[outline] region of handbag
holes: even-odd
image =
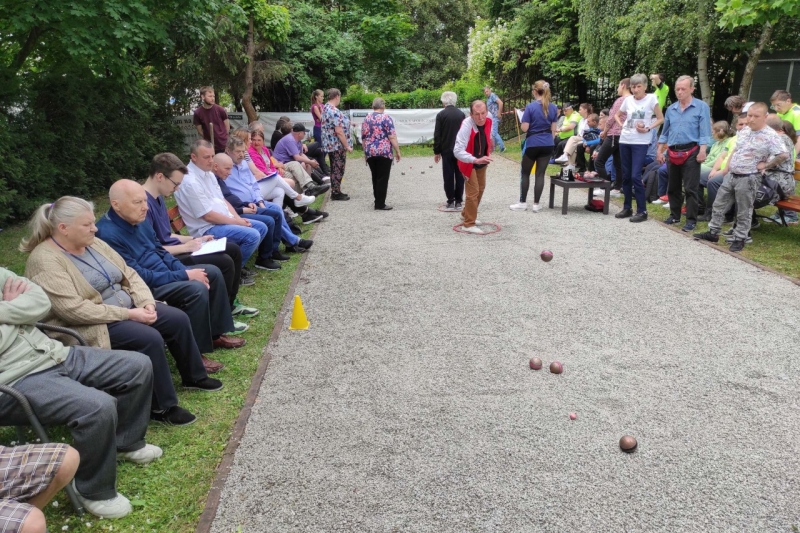
[[[670,163],[677,165],[683,165],[688,159],[694,153],[699,150],[699,146],[694,146],[693,148],[687,151],[674,151],[668,148],[668,155]]]
[[[777,181],[767,177],[765,174],[762,173],[761,182],[755,194],[753,209],[756,210],[765,207],[783,199],[785,195]]]

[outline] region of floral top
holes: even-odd
[[[389,137],[396,136],[396,131],[392,118],[384,113],[371,112],[365,118],[361,128],[362,142],[364,149],[365,157],[385,157],[391,159],[393,156],[392,147]]]
[[[323,151],[328,153],[335,152],[345,149],[338,138],[335,133],[335,127],[342,127],[344,133],[348,140],[348,144],[352,149],[352,138],[350,134],[350,119],[336,107],[326,103],[323,110],[322,117],[322,145]]]

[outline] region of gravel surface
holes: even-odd
[[[800,522],[800,412],[798,407],[800,287],[651,222],[636,224],[584,210],[586,191],[572,191],[568,216],[560,215],[560,189],[553,211],[515,213],[507,208],[518,199],[518,164],[501,158],[490,166],[479,220],[501,224],[503,231],[484,237],[453,232],[460,215],[435,209],[444,199],[439,165],[429,169],[432,159],[405,159],[393,168],[388,201],[394,211],[374,212],[369,174],[362,160],[350,158],[343,190],[351,194],[350,202],[328,202],[329,218],[321,225],[298,286],[311,326],[307,331],[284,331],[268,349],[273,357],[222,496],[212,531],[277,532],[566,532],[789,531]],[[622,454],[617,442],[626,433],[638,438],[638,451]],[[553,359],[564,363],[564,374],[554,376],[546,369]],[[543,371],[527,368],[531,356],[543,358]],[[538,258],[544,248],[555,253],[550,264]]]

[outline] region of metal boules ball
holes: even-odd
[[[551,373],[555,374],[559,374],[563,372],[563,364],[557,361],[555,361],[550,364],[549,369]]]
[[[543,367],[543,363],[541,359],[537,357],[534,357],[530,359],[529,364],[530,368],[534,370],[539,370]]]
[[[635,451],[638,445],[637,441],[634,437],[629,435],[626,435],[620,438],[619,445],[621,450],[627,453],[631,453]]]
[[[541,259],[546,262],[550,262],[553,258],[553,254],[550,250],[545,250],[540,253],[540,255]]]

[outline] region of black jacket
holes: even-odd
[[[461,110],[451,105],[446,107],[437,114],[435,123],[434,140],[434,154],[438,155],[444,153],[452,153],[458,132],[465,116]]]

